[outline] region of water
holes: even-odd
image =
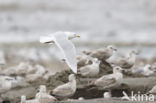
[[[97,42],[133,42],[145,42],[143,43],[150,42],[155,43],[156,23],[156,11],[155,13],[156,5],[156,0],[125,0],[127,1],[121,0],[80,0],[43,0],[12,0],[0,0],[0,42],[32,42],[37,41],[40,35],[45,35],[53,32],[60,31],[73,31],[77,33],[81,34],[81,40],[78,42],[88,42],[92,41]]]

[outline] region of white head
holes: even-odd
[[[100,62],[97,58],[93,58],[92,60],[93,64],[98,64],[99,66]]]
[[[74,74],[70,74],[68,78],[69,79],[69,83],[70,82],[76,79],[75,75]]]
[[[107,99],[112,97],[110,92],[104,92],[103,96],[105,97],[103,98],[107,98]]]
[[[44,85],[40,85],[40,90],[38,90],[42,93],[45,93],[46,91],[46,86]]]
[[[146,64],[144,68],[144,70],[152,70],[152,66],[150,64]]]
[[[80,35],[77,34],[73,32],[64,32],[68,37],[69,40],[76,38],[80,38]]]
[[[122,73],[123,69],[121,67],[117,66],[116,65],[113,69],[113,73]]]
[[[24,95],[22,96],[21,97],[21,103],[27,102],[26,101],[26,96]]]
[[[132,50],[129,55],[131,56],[135,55],[139,55],[138,54],[136,51]]]
[[[107,47],[108,49],[113,51],[117,51],[116,47],[115,49],[114,46],[110,45],[109,45]]]

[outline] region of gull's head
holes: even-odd
[[[80,38],[80,35],[73,32],[64,32],[68,37],[69,40],[76,38]]]
[[[152,70],[152,66],[150,64],[146,64],[144,68],[144,70]]]
[[[24,103],[26,100],[26,96],[24,95],[22,96],[21,97],[21,103]]]
[[[40,85],[40,90],[38,90],[42,93],[45,93],[46,91],[46,86],[44,85]]]
[[[106,47],[108,48],[108,49],[113,51],[117,51],[117,50],[114,46],[110,45]]]
[[[70,82],[76,79],[75,75],[74,74],[70,74],[68,78],[69,79],[69,83]]]
[[[123,69],[121,67],[117,66],[116,65],[113,69],[113,73],[122,73]]]
[[[93,58],[92,61],[93,63],[100,64],[100,62],[97,58]]]
[[[133,49],[130,53],[130,56],[134,55],[138,55],[139,53],[134,50]]]

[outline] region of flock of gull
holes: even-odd
[[[154,74],[156,70],[149,64],[144,65],[140,67],[136,67],[135,65],[136,61],[136,57],[138,54],[137,52],[133,50],[129,53],[127,57],[122,57],[118,55],[117,54],[117,50],[114,46],[110,45],[101,49],[84,51],[83,50],[82,55],[78,56],[76,54],[76,50],[74,45],[71,40],[75,38],[80,36],[75,33],[69,32],[56,32],[56,33],[41,37],[40,40],[41,43],[54,44],[60,49],[63,55],[63,60],[66,62],[69,67],[73,72],[73,74],[70,74],[68,78],[69,81],[66,83],[57,87],[49,92],[47,92],[46,87],[45,85],[41,85],[39,88],[39,92],[37,93],[36,94],[35,98],[31,100],[27,100],[25,95],[21,96],[21,102],[19,103],[52,103],[57,101],[58,100],[67,100],[76,93],[77,87],[76,75],[80,75],[84,77],[93,77],[97,76],[100,72],[100,68],[99,66],[101,62],[101,60],[105,61],[110,64],[113,69],[113,73],[111,74],[104,75],[101,77],[87,84],[90,86],[94,85],[94,86],[109,90],[108,92],[104,92],[103,96],[105,97],[103,98],[111,98],[112,96],[110,88],[119,86],[121,84],[124,77],[123,71],[126,72],[130,72],[135,75],[137,74],[140,75],[146,76],[150,76]],[[38,65],[31,65],[31,63],[27,63],[23,62],[16,67],[12,67],[7,69],[1,70],[1,74],[3,74],[4,75],[0,75],[0,93],[1,93],[5,92],[18,85],[27,86],[28,84],[26,83],[31,83],[35,81],[43,80],[47,80],[52,74],[41,65],[37,64]],[[3,58],[3,53],[0,53],[0,65],[5,65],[6,61]],[[156,93],[156,86],[155,86],[148,92],[151,93]],[[128,99],[124,96],[128,96],[123,90],[123,95],[122,99]],[[16,77],[12,77],[8,75],[15,74],[16,74]],[[81,97],[80,96],[79,100],[83,100],[85,98]],[[2,101],[0,98],[0,103],[7,103]]]

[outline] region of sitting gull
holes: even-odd
[[[74,74],[70,74],[68,78],[69,80],[69,82],[65,84],[61,85],[57,87],[49,93],[54,96],[55,96],[59,99],[65,99],[72,96],[72,94],[73,96],[76,91],[76,79]]]
[[[37,100],[39,99],[26,100],[26,96],[24,95],[22,96],[21,97],[21,102],[19,103],[41,103]]]
[[[90,58],[88,55],[82,54],[83,55],[79,55],[77,58],[77,63],[78,67],[82,67],[88,64],[89,64]]]
[[[61,51],[62,52],[64,57],[63,57],[70,68],[74,73],[77,73],[77,66],[76,55],[76,51],[75,47],[71,41],[70,40],[77,37],[81,37],[80,36],[74,33],[70,32],[57,32],[53,34],[48,35],[50,36],[42,37],[40,38],[40,42],[43,43],[47,43],[51,44],[55,43]]]
[[[38,80],[43,79],[43,75],[47,72],[46,71],[44,67],[40,65],[37,65],[33,68],[37,71],[35,73],[31,74],[27,74],[26,76],[26,80],[29,82],[37,81]]]
[[[96,58],[95,57],[92,61],[92,64],[88,65],[85,66],[80,68],[79,70],[81,75],[84,76],[95,76],[99,74],[99,67],[100,61]]]
[[[133,67],[134,63],[135,65],[136,57],[137,53],[134,51],[132,51],[128,54],[130,55],[126,58],[123,58],[117,59],[113,61],[111,61],[108,63],[119,66],[125,69],[131,69],[129,68]]]
[[[88,51],[90,52],[85,51],[83,52],[87,55],[90,55],[91,57],[100,59],[101,60],[106,60],[110,57],[112,56],[114,51],[117,51],[117,49],[116,49],[111,45],[107,46],[106,48],[96,49],[98,50]]]
[[[0,92],[3,92],[11,89],[12,87],[12,83],[15,81],[14,78],[7,76],[0,76]]]
[[[97,86],[98,87],[102,87],[103,89],[107,89],[118,86],[121,84],[123,77],[122,71],[123,69],[121,67],[117,66],[113,68],[113,74],[111,74],[105,75],[96,80],[91,83],[91,85]]]
[[[150,64],[146,64],[143,68],[135,69],[132,70],[133,75],[134,74],[139,74],[137,75],[141,74],[139,75],[149,76],[154,74],[156,72],[152,70],[152,66]]]
[[[22,86],[27,85],[23,80],[23,78],[17,76],[17,77],[4,76],[0,76],[0,93],[3,92],[10,90],[10,89],[18,86]]]
[[[56,98],[55,98],[47,93],[46,92],[46,86],[45,85],[41,85],[40,88],[39,93],[36,94],[36,99],[38,99],[40,103],[52,103],[56,101]]]

